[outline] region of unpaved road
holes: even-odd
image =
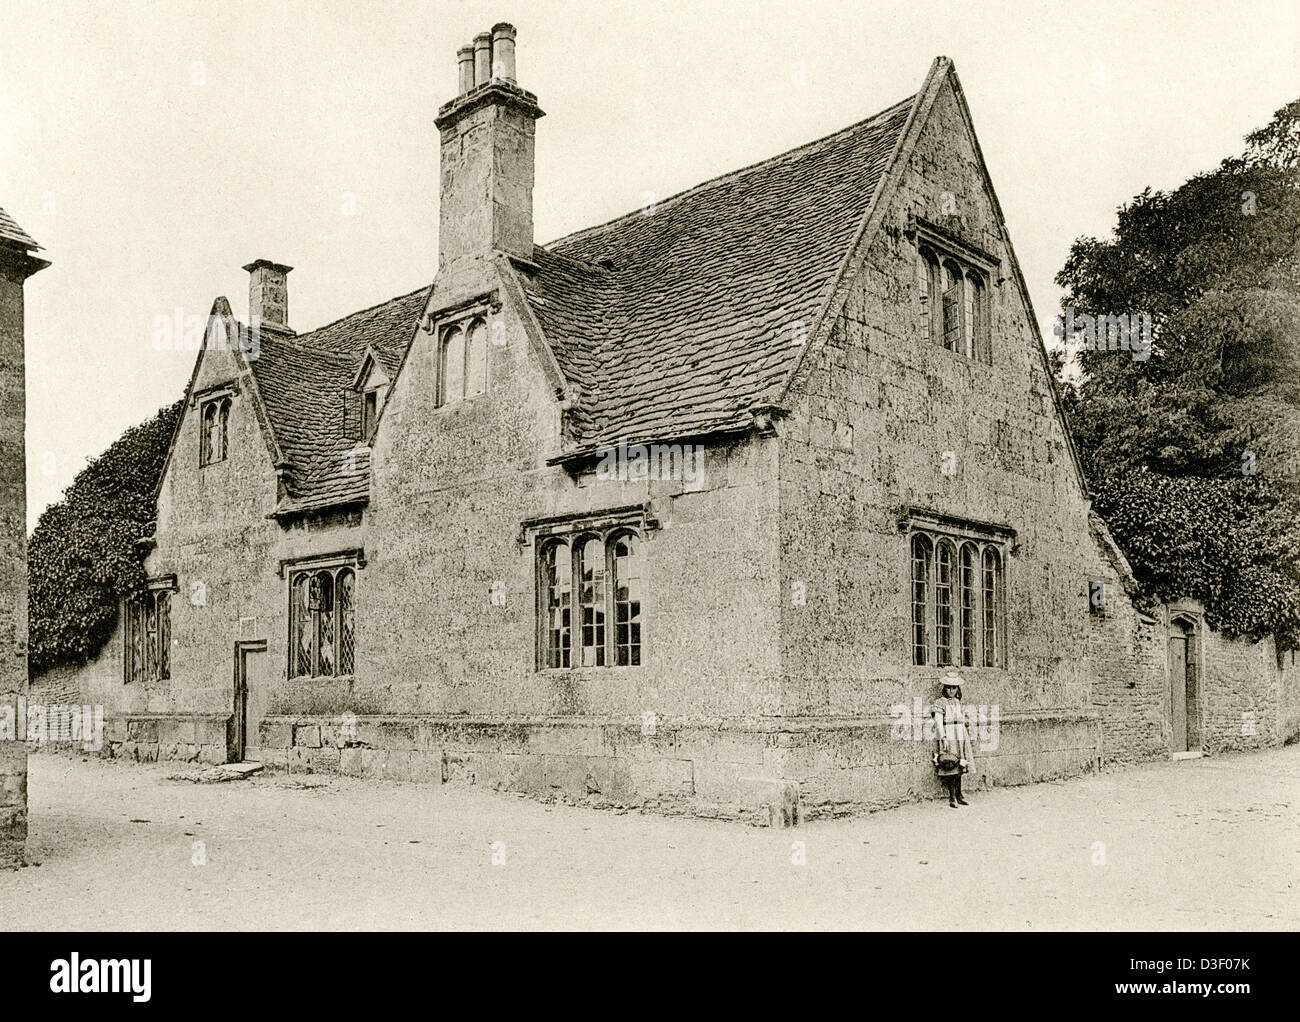
[[[1300,745],[1261,753],[1138,767],[1072,781],[975,793],[968,808],[951,811],[944,802],[917,804],[850,820],[818,822],[787,831],[554,805],[476,789],[315,776],[260,775],[247,781],[202,785],[167,779],[177,765],[139,765],[48,755],[31,757],[29,855],[40,864],[0,875],[0,928],[25,929],[720,928],[1300,929]]]

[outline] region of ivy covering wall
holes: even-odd
[[[1058,377],[1098,512],[1105,518],[1150,600],[1201,599],[1210,624],[1230,637],[1277,638],[1280,649],[1300,648],[1300,266],[1300,104],[1299,99],[1278,110],[1270,124],[1248,136],[1242,154],[1168,192],[1145,191],[1120,209],[1112,238],[1076,240],[1057,281],[1065,290],[1061,324],[1097,317],[1125,317],[1150,324],[1146,357],[1072,337],[1080,375],[1071,378],[1057,357]]]
[[[142,588],[145,580],[142,555],[135,542],[147,533],[156,515],[155,492],[183,401],[160,410],[153,418],[130,429],[78,474],[59,502],[44,510],[28,542],[29,600],[29,670],[33,675],[59,666],[77,666],[95,657],[113,634],[120,599]]]

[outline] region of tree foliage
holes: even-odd
[[[136,545],[156,515],[155,491],[183,401],[176,402],[142,424],[131,428],[78,474],[61,499],[42,513],[28,543],[29,599],[29,668],[34,674],[58,666],[76,666],[94,657],[113,634],[120,600],[144,586],[143,560]]]
[[[1300,462],[1300,103],[1299,99],[1278,111],[1270,124],[1247,136],[1242,154],[1168,192],[1146,190],[1120,209],[1111,239],[1077,239],[1056,281],[1065,289],[1061,311],[1094,316],[1149,314],[1152,322],[1152,355],[1141,361],[1122,351],[1079,350],[1079,380],[1069,384],[1057,373],[1098,510],[1106,519],[1150,598],[1165,600],[1191,595],[1204,601],[1211,625],[1254,639],[1275,633],[1282,649],[1300,646]]]

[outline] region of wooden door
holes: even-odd
[[[1169,637],[1169,659],[1170,697],[1172,732],[1171,739],[1171,751],[1176,752],[1188,751],[1188,707],[1187,703],[1188,685],[1187,669],[1188,657],[1188,635],[1176,626],[1177,631]]]
[[[244,640],[235,643],[234,701],[232,739],[229,759],[234,762],[246,761],[249,747],[258,745],[258,727],[265,712],[268,689],[266,682],[266,640]]]

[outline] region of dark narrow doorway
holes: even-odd
[[[266,654],[266,640],[237,640],[234,649],[234,689],[232,733],[228,751],[228,761],[233,762],[245,762],[250,745],[256,746],[257,729],[265,710],[266,688],[264,674]],[[254,740],[250,742],[250,733]]]
[[[1199,749],[1199,732],[1197,712],[1197,689],[1196,633],[1194,625],[1187,621],[1175,619],[1171,622],[1168,651],[1170,684],[1171,752],[1180,753]]]

